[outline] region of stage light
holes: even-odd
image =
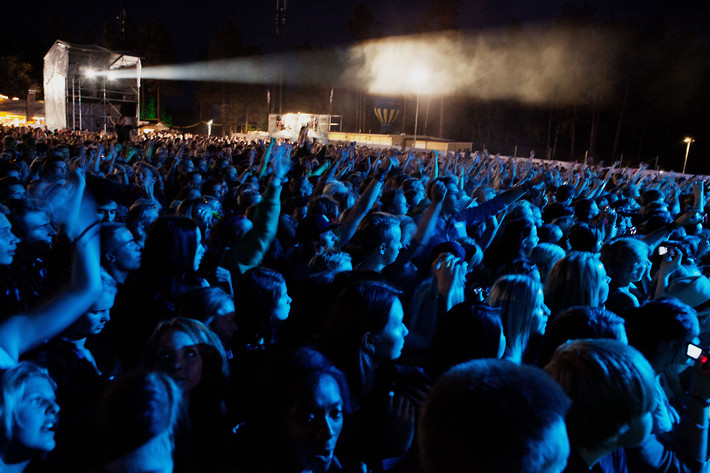
[[[552,32],[532,26],[512,37],[498,30],[491,30],[472,35],[454,32],[387,38],[361,43],[347,49],[333,49],[287,54],[283,57],[283,85],[312,85],[326,83],[336,84],[340,88],[365,89],[367,93],[377,95],[458,95],[494,100],[515,100],[523,103],[556,104],[573,104],[591,97],[605,97],[617,81],[615,65],[618,59],[619,48],[611,47],[620,43],[620,39],[612,32],[601,29],[594,32],[572,28],[560,28]],[[281,55],[269,55],[193,63],[143,67],[140,74],[142,80],[176,80],[266,84],[281,75]],[[112,72],[117,79],[136,79],[138,71],[118,69]]]
[[[418,91],[422,90],[429,80],[430,76],[429,70],[424,67],[419,66],[412,70],[410,77],[412,84],[416,89]]]
[[[86,77],[92,79],[96,77],[98,73],[97,72],[95,69],[89,68],[84,71],[85,78]]]
[[[682,173],[685,174],[688,157],[691,143],[695,141],[695,140],[687,136],[684,140],[685,144],[686,142],[687,144],[684,161]]]

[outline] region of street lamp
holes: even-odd
[[[683,168],[682,173],[685,174],[688,156],[691,143],[696,140],[694,140],[690,137],[686,137],[684,140],[685,143],[687,143],[686,151],[685,155],[684,164]]]

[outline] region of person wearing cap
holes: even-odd
[[[697,313],[700,326],[699,339],[702,345],[708,345],[710,342],[710,281],[706,276],[700,275],[687,276],[677,277],[662,289],[662,295],[669,297],[674,297],[693,308]],[[683,256],[681,254],[678,259]]]

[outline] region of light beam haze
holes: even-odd
[[[324,85],[328,87],[365,89],[369,94],[382,95],[424,94],[472,97],[489,100],[512,100],[528,104],[561,105],[602,100],[618,83],[617,70],[624,42],[617,34],[595,28],[566,28],[558,26],[551,29],[528,28],[515,32],[485,32],[474,36],[458,32],[451,32],[373,40],[347,49],[330,49],[284,55],[284,83],[290,85]],[[179,65],[144,67],[141,73],[142,79],[230,82],[243,83],[277,83],[279,75],[280,55],[258,57],[248,57]],[[110,73],[117,78],[135,78],[135,71],[114,70]],[[416,85],[412,77],[426,69],[428,79],[425,83]]]

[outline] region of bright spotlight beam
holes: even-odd
[[[372,95],[456,95],[492,100],[512,100],[532,104],[570,104],[605,96],[618,81],[616,65],[624,43],[611,31],[560,28],[554,30],[529,28],[514,35],[492,31],[472,37],[459,32],[449,32],[407,37],[393,37],[360,44],[346,50],[332,49],[284,55],[283,84],[365,89]],[[279,80],[281,57],[273,56],[239,58],[179,65],[142,67],[141,79],[229,82],[263,84],[277,84]],[[136,78],[137,71],[129,69],[111,71],[116,79]]]
[[[419,66],[412,70],[410,80],[413,86],[417,92],[423,91],[428,82],[430,78],[430,73],[425,67]]]

